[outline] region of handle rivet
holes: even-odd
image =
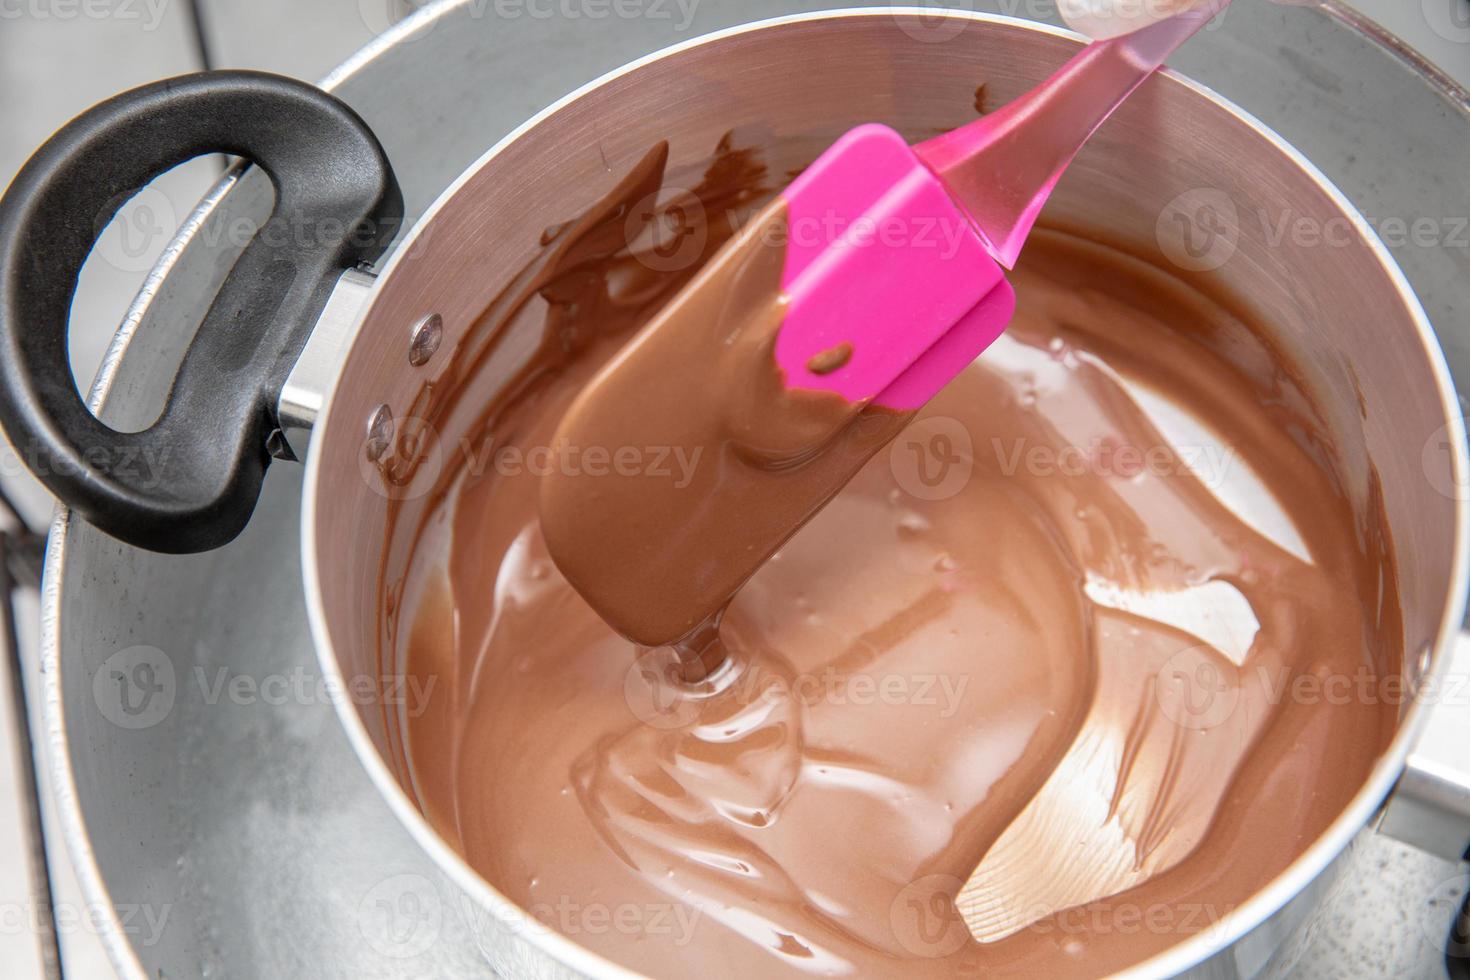
[[[1430,676],[1436,651],[1433,644],[1426,644],[1421,650],[1418,657],[1412,682],[1416,692],[1426,677]]]
[[[368,462],[377,463],[385,456],[392,443],[395,425],[391,409],[386,405],[380,405],[373,413],[368,422],[365,451]]]
[[[443,336],[443,320],[441,314],[433,313],[422,318],[414,327],[411,334],[409,357],[410,365],[417,367],[425,365],[434,355],[440,347]]]

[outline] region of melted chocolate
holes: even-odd
[[[1014,278],[1021,304],[1014,326],[744,585],[718,625],[722,652],[694,673],[671,650],[635,647],[606,624],[552,563],[538,515],[538,476],[494,467],[449,471],[414,537],[420,600],[402,608],[403,583],[384,579],[386,653],[439,680],[426,713],[402,720],[414,789],[430,821],[487,879],[544,924],[626,966],[655,975],[1087,976],[1108,974],[1209,927],[1279,873],[1316,838],[1356,791],[1396,725],[1396,708],[1383,698],[1304,696],[1301,681],[1397,677],[1401,629],[1383,515],[1352,513],[1309,401],[1280,362],[1240,354],[1270,346],[1226,307],[1142,262],[1068,235],[1039,232]],[[531,296],[547,301],[540,353],[482,412],[477,438],[525,454],[546,446],[584,387],[692,273],[651,271],[624,238],[604,234],[659,178],[663,156],[651,157],[590,216],[553,234],[546,254],[497,301],[467,345],[492,345],[516,324],[532,330]],[[728,145],[699,192],[752,207],[763,197],[758,167],[730,167]],[[741,458],[788,459],[793,446],[759,416],[736,424]],[[957,922],[952,901],[978,866],[983,943]],[[667,561],[676,583],[684,543],[655,541],[627,560]],[[891,435],[892,418],[854,426],[860,457]],[[715,244],[735,234],[739,209],[705,207]],[[717,466],[699,476],[701,493],[723,492]],[[437,384],[428,400],[450,406],[455,385]]]

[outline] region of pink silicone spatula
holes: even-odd
[[[781,194],[790,229],[781,284],[787,303],[773,353],[788,391],[833,392],[857,409],[872,406],[903,412],[918,410],[1001,335],[1014,313],[1015,298],[1006,277],[1054,186],[1079,150],[1106,119],[1175,49],[1204,26],[1230,0],[1204,0],[1198,6],[1129,34],[1090,44],[1041,86],[976,122],[912,148],[895,130],[876,124],[859,127],[840,139]],[[541,486],[542,525],[552,556],[567,577],[609,623],[635,640],[650,645],[676,642],[708,620],[785,540],[845,484],[877,447],[849,455],[848,464],[823,468],[823,481],[752,482],[722,500],[677,501],[651,515],[639,490],[552,475]],[[561,445],[588,446],[601,399],[654,401],[659,375],[651,354],[677,349],[688,318],[658,317],[585,390],[556,435]],[[661,404],[647,413],[648,431],[618,433],[620,445],[659,445],[660,418],[679,407]],[[714,277],[702,273],[669,306],[676,307]],[[650,595],[678,615],[649,616]],[[824,355],[839,348],[846,356],[834,370]],[[700,524],[719,525],[719,534],[702,534]],[[903,229],[903,234],[873,235],[873,229]],[[784,515],[790,519],[751,519],[751,514]],[[717,267],[731,248],[710,260]],[[732,523],[749,532],[730,534]],[[793,503],[792,492],[811,498]]]
[[[1014,310],[1001,267],[1013,268],[1025,241],[1060,178],[1085,143],[1130,94],[1230,1],[1213,0],[1127,35],[1090,44],[1043,84],[988,116],[912,148],[893,130],[877,124],[858,127],[840,140],[784,192],[794,227],[805,217],[816,223],[825,215],[866,216],[881,225],[918,227],[938,215],[964,224],[973,233],[954,257],[904,244],[879,256],[875,248],[860,261],[831,261],[843,251],[841,241],[788,250],[785,286],[792,305],[781,332],[776,355],[791,387],[834,391],[853,401],[868,399],[895,409],[920,408],[1003,332]],[[846,341],[856,352],[844,370],[818,376],[806,368],[814,356]],[[923,322],[914,323],[913,294],[924,290],[951,300],[922,310]],[[854,281],[876,272],[880,281],[854,291]]]

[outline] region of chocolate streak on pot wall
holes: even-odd
[[[1220,303],[1151,266],[1079,238],[1041,231],[1014,277],[1021,303],[1014,327],[745,586],[723,623],[728,663],[697,685],[680,680],[668,651],[643,651],[616,636],[555,569],[537,520],[538,479],[494,472],[446,474],[435,514],[420,522],[422,596],[386,634],[415,676],[440,678],[425,713],[405,720],[413,786],[429,820],[488,881],[546,925],[625,966],[657,976],[871,975],[896,977],[1106,975],[1211,927],[1305,851],[1357,790],[1397,725],[1390,700],[1300,700],[1287,693],[1296,679],[1397,677],[1403,642],[1391,549],[1381,508],[1354,514],[1312,404],[1266,337]],[[516,448],[545,445],[570,403],[628,336],[570,316],[587,345],[486,412],[484,434]],[[1233,468],[1254,469],[1287,528],[1261,529],[1220,501],[1215,483],[1168,449],[1158,473],[1122,453],[1172,445],[1142,401],[1146,390],[1212,424]],[[971,941],[948,904],[978,865],[995,905],[984,944]],[[1203,669],[1222,685],[1200,718],[1182,698]],[[1197,613],[1232,608],[1255,627],[1221,630],[1217,616],[1180,617],[1192,599]],[[892,680],[904,686],[896,702],[880,696]]]

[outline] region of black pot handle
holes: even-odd
[[[26,164],[0,202],[0,423],[25,462],[57,497],[107,533],[134,545],[160,552],[193,553],[224,545],[244,528],[256,503],[267,465],[280,391],[343,270],[379,258],[402,222],[402,200],[383,149],[361,118],[338,99],[302,82],[258,72],[220,71],[185,76],[136,89],[100,104],[62,129]],[[270,176],[276,193],[273,214],[247,246],[213,301],[180,367],[161,417],[145,432],[121,433],[100,422],[86,407],[70,375],[67,326],[79,273],[98,236],[124,203],[157,176],[191,158],[214,152],[246,157]]]

